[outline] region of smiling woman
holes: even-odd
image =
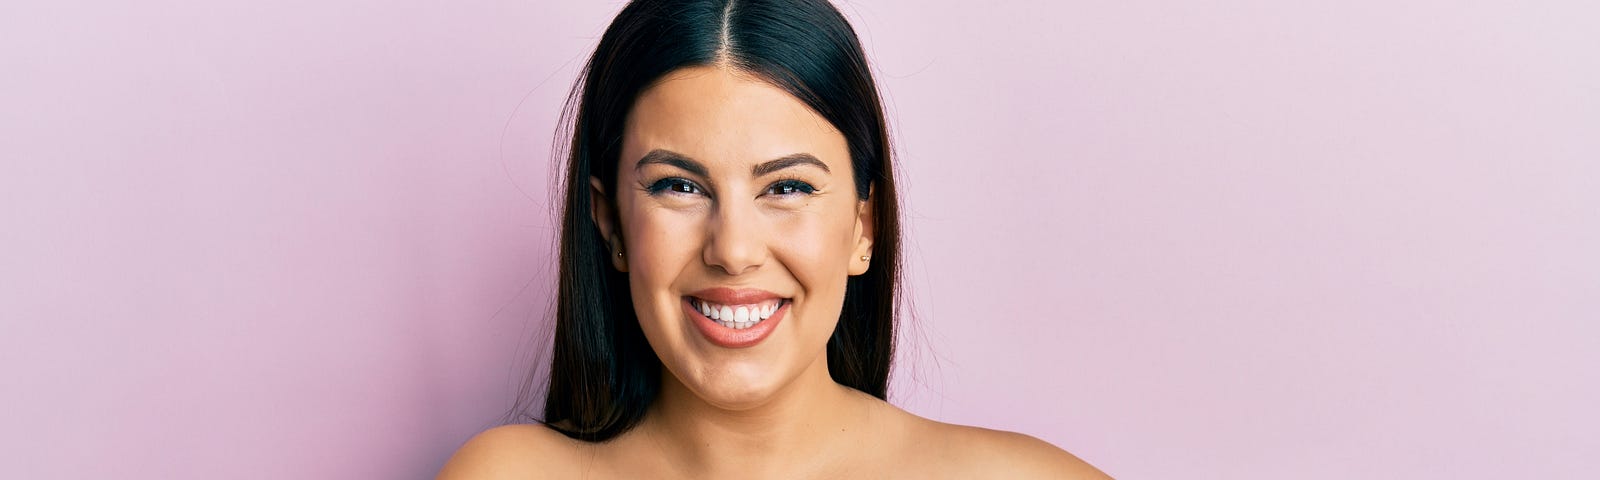
[[[565,181],[558,303],[549,386],[541,423],[501,426],[473,437],[447,464],[440,478],[763,478],[1104,477],[1099,471],[1052,445],[1025,435],[943,423],[914,416],[886,402],[896,316],[900,228],[889,144],[878,93],[858,41],[847,21],[825,1],[676,0],[631,2],[617,15],[590,59],[565,113],[574,121]]]

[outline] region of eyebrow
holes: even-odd
[[[682,154],[664,149],[654,149],[642,156],[636,165],[636,171],[649,164],[662,164],[676,167],[702,177],[709,177],[706,167],[700,163]],[[752,177],[759,177],[786,168],[802,165],[812,165],[826,172],[831,173],[827,165],[811,154],[802,152],[791,154],[753,166],[751,172]]]

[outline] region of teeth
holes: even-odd
[[[737,329],[749,328],[755,324],[770,317],[782,304],[782,300],[754,305],[742,305],[738,306],[718,305],[699,299],[692,299],[692,305],[703,315],[728,328]]]

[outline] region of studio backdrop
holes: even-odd
[[[934,420],[1028,433],[1071,451],[1116,477],[1134,479],[1591,478],[1600,467],[1600,248],[1600,8],[1583,1],[1019,1],[837,1],[861,37],[885,97],[905,204],[907,298],[890,401]],[[11,478],[430,478],[462,441],[499,421],[546,344],[553,284],[552,142],[561,105],[583,61],[622,2],[335,0],[272,2],[16,0],[0,7],[0,456]]]

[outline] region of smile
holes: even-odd
[[[725,327],[733,329],[746,329],[772,316],[787,300],[781,299],[773,299],[754,304],[744,305],[723,305],[696,298],[690,297],[691,304],[703,315]]]
[[[743,348],[753,346],[761,342],[773,333],[789,311],[793,301],[765,291],[748,289],[738,290],[715,288],[696,292],[679,300],[683,312],[696,329],[711,343],[727,348]]]

